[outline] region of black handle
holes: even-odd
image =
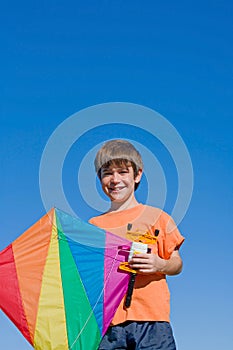
[[[130,279],[128,284],[128,288],[127,291],[124,305],[126,308],[130,307],[131,303],[131,302],[133,291],[134,286],[136,277],[136,273],[130,273]]]
[[[159,233],[159,230],[157,229],[156,228],[154,233],[155,237],[158,237]]]

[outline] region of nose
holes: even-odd
[[[120,174],[117,172],[113,172],[112,177],[111,179],[113,183],[117,183],[120,182]]]

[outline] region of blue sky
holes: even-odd
[[[184,270],[181,276],[169,278],[169,283],[172,294],[172,322],[179,350],[229,349],[232,342],[232,315],[233,311],[232,294],[232,248],[233,241],[231,224],[233,204],[233,165],[232,161],[233,147],[232,132],[233,88],[232,84],[233,60],[233,4],[229,1],[145,1],[90,1],[54,1],[35,3],[30,1],[12,2],[2,5],[0,17],[1,62],[0,101],[1,129],[0,148],[1,223],[0,250],[6,246],[44,214],[45,210],[40,194],[39,179],[40,160],[47,141],[59,124],[78,111],[93,105],[112,102],[128,102],[141,105],[159,112],[175,127],[186,144],[192,160],[194,175],[194,191],[189,209],[179,226],[186,240],[181,252],[184,262]],[[171,213],[176,198],[177,186],[176,169],[166,149],[156,139],[140,130],[124,125],[103,126],[80,138],[71,148],[64,163],[63,173],[64,191],[71,206],[85,221],[97,211],[84,203],[77,185],[77,172],[84,153],[108,137],[125,137],[145,145],[159,160],[167,181],[167,194],[164,209]],[[4,315],[0,312],[0,347],[20,350],[31,348]],[[138,200],[144,200],[148,185],[145,177],[138,191]],[[151,186],[156,185],[156,179]]]

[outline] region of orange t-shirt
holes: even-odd
[[[157,243],[151,247],[153,253],[157,254],[164,259],[169,259],[173,251],[181,246],[184,240],[170,216],[160,209],[145,205],[140,204],[132,208],[123,211],[106,213],[96,217],[91,218],[89,222],[94,225],[104,229],[122,237],[129,239],[127,232],[127,227],[129,223],[131,224],[132,240],[138,235],[148,232],[153,235],[155,230],[159,229],[159,234]],[[127,321],[165,321],[169,322],[170,318],[170,295],[166,280],[166,275],[159,273],[147,275],[137,275],[132,298],[131,304],[129,308],[124,308],[124,298],[121,302],[111,323],[114,325]]]

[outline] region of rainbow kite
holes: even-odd
[[[130,246],[130,242],[71,216],[57,209],[53,209],[43,217],[0,253],[0,307],[18,328],[24,336],[35,349],[46,350],[64,350],[68,349],[83,350],[92,350],[97,349],[101,338],[107,329],[120,302],[127,290],[129,275],[118,269],[119,263],[127,260],[127,253],[124,249]]]

